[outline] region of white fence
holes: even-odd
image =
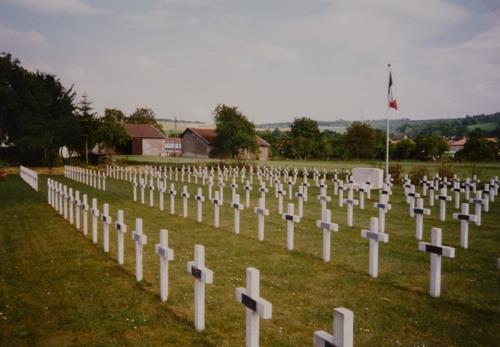
[[[23,166],[20,166],[20,175],[23,180],[35,190],[38,191],[38,176],[37,172]]]

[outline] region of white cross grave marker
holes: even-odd
[[[416,208],[414,208],[413,212],[416,217],[416,239],[418,240],[422,240],[423,234],[423,223],[424,215],[429,215],[431,214],[431,210],[423,207],[423,202],[424,202],[423,198],[417,198],[416,203]]]
[[[202,188],[198,187],[200,188],[197,188],[197,194],[195,195],[195,199],[197,202],[197,222],[201,223],[202,221],[202,213],[203,203],[205,200],[205,198],[202,193]]]
[[[74,222],[74,202],[73,189],[71,188],[69,188],[68,200],[69,202],[69,221],[72,226]]]
[[[338,232],[339,228],[338,229],[338,224],[331,222],[331,210],[325,209],[322,213],[322,219],[315,222],[318,228],[322,229],[323,233],[323,259],[325,262],[329,262],[331,257],[330,258],[331,248],[331,232]]]
[[[97,227],[98,227],[97,223],[99,215],[99,211],[97,208],[97,199],[93,197],[92,202],[92,211],[91,209],[92,217],[92,240],[95,245],[98,241],[98,236]]]
[[[463,190],[460,186],[460,184],[457,180],[456,182],[455,180],[453,189],[454,193],[454,197],[455,209],[459,209],[460,207],[460,202],[461,192],[463,192]]]
[[[259,347],[259,318],[268,319],[272,318],[272,304],[266,300],[260,297],[260,278],[259,270],[251,267],[246,269],[247,277],[247,289],[240,287],[236,289],[236,300],[246,307],[246,347]]]
[[[389,240],[389,235],[385,233],[380,233],[378,229],[378,217],[370,217],[370,230],[362,230],[360,235],[364,238],[369,240],[369,275],[374,278],[378,278],[378,266],[379,242],[387,243]]]
[[[150,207],[153,207],[154,205],[154,189],[155,189],[154,185],[153,176],[150,177],[149,189]]]
[[[446,186],[444,186],[441,188],[441,192],[438,198],[440,201],[440,221],[445,221],[446,219],[446,202],[451,200],[451,197],[447,195],[447,190]]]
[[[124,211],[122,210],[118,210],[117,213],[117,220],[115,225],[117,232],[117,258],[118,264],[123,265],[124,261],[124,236],[127,231],[127,227],[124,223]]]
[[[354,343],[353,342],[353,324],[354,316],[352,311],[342,307],[334,308],[333,317],[333,331],[334,335],[331,335],[324,331],[316,331],[314,334],[314,347],[353,347]]]
[[[64,184],[63,191],[63,202],[64,202],[63,206],[63,211],[64,219],[68,219],[68,198],[69,198],[67,186],[65,185]]]
[[[214,194],[215,196],[212,202],[214,206],[214,226],[215,228],[219,228],[219,214],[220,206],[222,205],[222,201],[219,198],[219,191],[215,191]]]
[[[482,207],[483,203],[482,194],[481,190],[476,192],[476,196],[474,199],[470,199],[470,203],[474,203],[475,208],[475,212],[476,220],[475,222],[477,226],[480,226],[481,224]]]
[[[143,234],[143,222],[141,218],[136,218],[135,228],[136,230],[132,232],[132,238],[135,242],[136,258],[136,268],[135,266],[136,281],[138,282],[142,281],[143,277],[143,246],[147,244],[147,236]]]
[[[187,264],[187,272],[191,274],[194,278],[194,323],[196,331],[202,331],[205,327],[205,284],[209,284],[213,283],[213,271],[205,267],[205,249],[203,245],[194,245],[194,261],[189,261]]]
[[[298,187],[298,192],[296,192],[295,196],[297,197],[298,203],[298,214],[302,219],[303,217],[303,212],[304,198],[303,187],[304,186],[300,185]]]
[[[171,183],[169,192],[170,198],[170,212],[172,215],[175,214],[175,197],[176,193],[175,188],[173,183]]]
[[[430,295],[436,298],[440,296],[441,288],[441,266],[442,256],[453,258],[455,257],[455,248],[446,246],[442,246],[442,230],[439,228],[432,228],[431,233],[431,243],[421,241],[418,246],[420,251],[431,253],[430,278]]]
[[[247,180],[246,179],[246,183],[244,187],[245,193],[245,207],[248,208],[250,207],[250,192],[252,191],[252,187],[249,181]]]
[[[183,192],[182,190],[181,196],[183,200],[183,217],[186,218],[188,217],[188,199],[190,196],[190,195],[187,190],[187,186],[185,184],[183,187]]]
[[[159,201],[159,207],[160,211],[163,211],[164,209],[164,194],[166,190],[166,184],[164,181],[160,181],[159,184],[158,188],[159,194],[158,193]]]
[[[451,218],[460,220],[460,243],[462,248],[467,249],[468,247],[469,222],[470,221],[476,222],[476,216],[469,214],[469,203],[462,203],[461,213],[453,213]]]
[[[283,197],[286,196],[286,191],[284,191],[282,183],[278,183],[278,188],[276,194],[277,192],[278,200],[278,214],[282,214],[283,212]]]
[[[263,242],[264,238],[264,222],[265,216],[269,216],[269,210],[265,208],[265,202],[262,198],[258,198],[258,207],[256,207],[254,211],[258,216],[258,240]]]
[[[163,228],[160,232],[160,243],[155,245],[155,253],[160,256],[160,297],[163,302],[167,301],[168,297],[169,285],[169,271],[168,262],[174,260],[174,251],[168,247],[168,231]]]
[[[293,251],[294,243],[294,224],[300,222],[300,216],[294,214],[294,204],[292,203],[288,203],[288,213],[282,214],[282,218],[287,221],[287,249],[291,251],[292,249]]]
[[[144,204],[145,202],[145,179],[141,177],[140,180],[141,196],[141,204]]]
[[[385,216],[391,208],[392,206],[387,201],[387,195],[381,194],[379,194],[379,201],[378,203],[374,203],[374,207],[378,209],[379,211],[379,215],[378,219],[379,225],[379,232],[381,233],[385,233]]]
[[[137,202],[137,188],[138,184],[135,175],[132,183],[133,189],[133,201],[136,202]]]
[[[107,203],[103,204],[102,222],[103,220],[103,248],[105,253],[109,253],[109,227],[111,223],[112,225],[112,219],[109,214],[109,205],[110,204]]]
[[[83,201],[82,205],[83,213],[83,234],[86,235],[88,234],[88,217],[89,207],[88,203],[87,194],[83,194]]]
[[[234,194],[233,198],[232,207],[234,211],[234,233],[239,235],[240,231],[240,211],[244,209],[243,204],[240,203],[240,195],[238,194]]]
[[[355,205],[358,205],[358,200],[353,199],[353,189],[351,188],[348,193],[348,199],[345,199],[344,202],[347,206],[347,225],[350,227],[354,226],[353,225],[353,218],[354,220],[353,213],[354,215],[353,210]]]
[[[80,193],[79,191],[75,191],[75,225],[77,230],[80,230],[81,212],[81,206]]]

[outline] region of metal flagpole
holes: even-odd
[[[386,106],[386,179],[388,178],[389,172],[389,129],[390,131],[389,124],[389,101],[390,95],[388,92],[388,100]],[[389,64],[388,63],[388,68],[390,74],[390,69],[391,65]]]

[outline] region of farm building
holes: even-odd
[[[131,154],[136,155],[165,155],[165,136],[160,131],[150,124],[130,124],[123,124],[127,133],[130,136],[132,144],[131,149]]]
[[[182,152],[182,147],[181,138],[175,137],[170,137],[165,140],[165,147],[166,155],[169,156],[180,156]]]
[[[448,140],[447,142],[449,149],[447,153],[452,157],[454,157],[457,152],[463,149],[467,141],[467,138],[463,137],[461,138],[454,139],[454,138]]]
[[[207,158],[212,157],[211,153],[216,135],[215,129],[197,128],[187,128],[182,135],[182,157],[190,157]],[[243,158],[247,159],[268,160],[269,144],[257,135],[257,144],[259,148],[255,154],[247,152],[243,153]]]

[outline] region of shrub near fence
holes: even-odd
[[[20,166],[20,175],[22,179],[36,191],[38,191],[38,176],[37,172],[23,166]]]

